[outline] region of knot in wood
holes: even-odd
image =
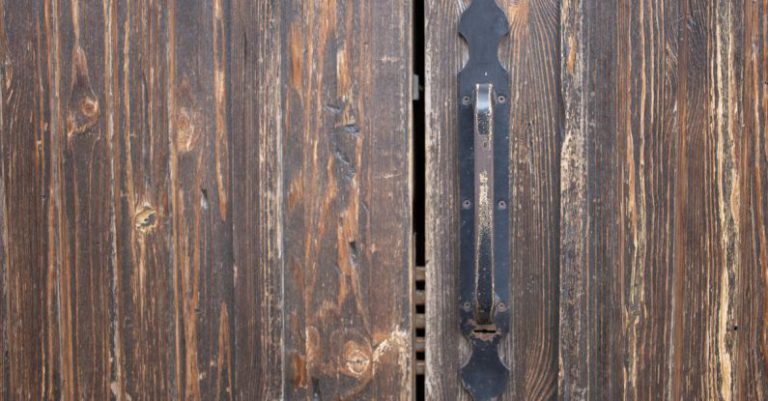
[[[344,353],[345,371],[348,375],[359,379],[365,375],[370,368],[371,360],[371,352],[370,348],[353,341],[347,341],[344,348]]]
[[[73,54],[73,71],[72,90],[67,111],[67,132],[68,136],[84,134],[93,128],[98,122],[100,115],[100,110],[98,98],[92,89],[89,76],[86,57],[83,49],[78,47]]]
[[[98,117],[99,113],[99,105],[97,100],[90,97],[86,97],[81,100],[80,106],[80,111],[83,116],[90,119],[94,119]]]
[[[88,96],[82,98],[79,102],[79,106],[70,110],[67,119],[67,131],[69,136],[84,134],[93,128],[97,123],[99,118],[100,112],[98,100],[92,97]]]
[[[134,215],[134,223],[135,229],[144,234],[146,234],[156,227],[157,223],[157,218],[156,211],[150,206],[144,206]]]
[[[198,140],[198,136],[196,129],[195,119],[196,115],[187,108],[181,107],[175,118],[177,137],[177,148],[183,152],[189,152],[196,147]]]

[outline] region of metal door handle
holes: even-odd
[[[460,322],[462,332],[473,348],[469,361],[459,370],[463,385],[476,401],[490,401],[503,394],[509,379],[509,370],[500,359],[497,346],[509,330],[510,315],[509,306],[509,226],[507,206],[509,199],[509,111],[507,103],[509,84],[508,75],[497,59],[498,42],[509,32],[508,20],[493,0],[474,0],[462,16],[458,31],[468,43],[470,58],[458,77],[459,113],[459,194],[461,199],[459,240]]]
[[[475,206],[474,211],[474,240],[475,254],[474,258],[475,290],[475,319],[478,325],[488,325],[493,323],[494,290],[493,263],[494,224],[493,217],[493,209],[494,189],[492,184],[494,176],[493,161],[493,84],[476,84],[474,94],[474,175],[475,185],[474,202]]]

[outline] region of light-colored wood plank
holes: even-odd
[[[228,111],[228,71],[225,65],[228,50],[224,3],[220,0],[190,3],[170,0],[168,6],[168,106],[170,145],[170,205],[172,211],[173,287],[174,301],[176,385],[180,397],[193,400],[232,399],[232,360],[234,341],[231,320],[233,303],[234,267],[232,258],[231,187],[228,126],[225,122]]]
[[[760,399],[766,392],[766,371],[763,363],[765,352],[755,334],[766,322],[759,309],[765,305],[765,258],[760,257],[766,224],[760,210],[764,200],[754,191],[765,182],[764,130],[759,122],[766,106],[755,88],[766,67],[758,62],[765,51],[765,2],[677,1],[627,2],[567,1],[563,4],[562,57],[566,127],[562,157],[561,248],[560,398],[598,400],[631,399],[711,399],[734,400]]]

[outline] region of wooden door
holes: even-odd
[[[269,400],[393,400],[470,401],[457,375],[470,350],[458,327],[457,75],[469,56],[456,25],[471,0],[31,0],[0,0],[0,400]],[[497,53],[510,78],[510,239],[511,329],[499,350],[510,371],[508,387],[499,400],[762,400],[768,398],[768,201],[768,11],[766,0],[496,0],[511,26]]]
[[[510,74],[510,189],[512,329],[500,348],[511,375],[504,400],[760,400],[768,398],[768,356],[766,347],[768,202],[763,189],[768,183],[768,78],[768,5],[765,1],[655,0],[634,1],[496,0],[510,21],[511,34],[499,48],[499,59]],[[469,1],[425,0],[426,120],[426,397],[430,400],[469,400],[455,373],[468,357],[468,347],[457,328],[457,172],[455,79],[467,59],[467,50],[456,32],[457,22]]]
[[[411,400],[411,330],[411,84],[410,3],[370,1],[321,1],[33,0],[0,2],[0,155],[0,289],[0,400]]]
[[[767,205],[763,189],[768,182],[768,146],[765,126],[768,109],[768,3],[748,1],[670,1],[601,3],[587,2],[562,4],[562,82],[565,116],[561,161],[560,286],[560,394],[573,399],[648,399],[765,400],[768,384],[766,329],[768,304]]]

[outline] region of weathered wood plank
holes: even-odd
[[[282,96],[284,55],[282,51],[282,2],[237,0],[232,2],[231,19],[231,46],[232,164],[232,191],[235,291],[234,331],[236,350],[233,356],[235,363],[235,400],[283,400],[283,379],[284,363],[282,355],[283,309],[283,211],[284,205],[282,165],[283,141],[283,119]]]
[[[209,2],[56,0],[32,5],[2,2],[2,155],[2,297],[3,325],[1,346],[11,357],[2,359],[0,393],[21,399],[277,399],[283,397],[282,318],[283,244],[288,241],[294,254],[321,240],[317,254],[306,253],[306,263],[321,266],[312,283],[287,279],[298,307],[325,305],[339,295],[336,316],[343,319],[337,336],[330,334],[337,321],[309,315],[312,327],[285,330],[300,341],[319,326],[323,336],[310,338],[332,346],[323,357],[337,369],[328,376],[304,376],[318,392],[375,399],[410,398],[410,201],[410,103],[410,9],[407,4],[362,3],[312,5],[214,0]],[[319,190],[305,195],[293,193],[293,206],[313,217],[315,231],[292,243],[283,228],[283,195],[297,176]],[[296,159],[289,176],[282,173],[282,158],[309,151],[318,143],[330,170]],[[305,42],[300,7],[313,14],[317,34]],[[289,70],[308,82],[307,91],[292,92]],[[315,374],[326,367],[313,358],[298,371]],[[308,55],[300,46],[314,47],[316,38],[327,45]],[[301,102],[303,121],[290,112],[293,103]],[[315,177],[325,178],[331,192],[325,195]],[[296,142],[285,150],[282,131]],[[309,69],[318,63],[334,67],[326,71]]]
[[[742,114],[742,132],[737,145],[739,156],[737,169],[740,189],[738,201],[740,205],[738,220],[739,237],[738,252],[742,267],[733,275],[738,284],[734,296],[736,308],[732,329],[738,333],[734,348],[734,400],[768,399],[768,342],[765,334],[768,330],[768,199],[764,192],[768,185],[768,137],[766,133],[766,125],[768,121],[768,1],[754,2],[746,1],[741,4],[740,16],[743,21],[741,50],[742,78],[736,77],[737,92],[735,96]],[[739,42],[739,30],[735,30],[733,40]]]
[[[453,244],[457,243],[458,221],[458,189],[456,161],[457,147],[457,131],[455,95],[456,77],[466,57],[457,34],[458,19],[463,9],[463,2],[449,1],[425,1],[425,134],[426,198],[425,202],[426,318],[426,364],[425,381],[426,399],[433,401],[451,399],[469,401],[469,396],[461,388],[458,378],[458,370],[466,353],[466,343],[461,338],[457,310],[458,290],[458,254]]]
[[[761,34],[753,30],[750,43],[743,43],[745,27],[759,27],[761,5],[721,1],[604,3],[595,1],[569,2],[563,3],[562,57],[566,126],[561,168],[561,249],[560,398],[578,400],[651,399],[759,399],[766,391],[765,352],[755,334],[764,324],[765,262],[760,259],[765,220],[760,212],[762,200],[753,190],[765,180],[764,131],[759,123],[746,124],[746,109],[759,116],[766,111],[753,87],[765,69],[746,67],[756,52],[764,51]],[[742,73],[751,78],[752,93],[743,85]]]
[[[8,270],[8,228],[6,215],[7,211],[6,184],[6,173],[7,163],[0,162],[0,355],[8,355],[9,350],[8,337],[8,314],[7,310],[8,298],[7,274]],[[5,17],[5,5],[0,2],[0,133],[5,132],[6,123],[5,114],[7,109],[5,92],[6,88],[6,78],[10,61],[9,48],[8,48]],[[0,397],[7,400],[10,396],[9,382],[10,378],[9,365],[6,358],[0,358]],[[0,134],[0,154],[3,160],[7,160],[6,146],[4,136]]]
[[[501,44],[500,61],[510,72],[510,118],[511,258],[512,327],[503,347],[504,358],[511,370],[510,386],[502,399],[549,400],[556,395],[559,234],[556,229],[559,218],[559,155],[562,108],[559,92],[559,1],[497,1],[510,19],[511,36]],[[457,241],[456,136],[456,77],[466,58],[465,46],[457,34],[456,26],[465,6],[463,2],[430,0],[426,2],[426,33],[427,219],[427,398],[431,400],[469,399],[459,383],[456,372],[467,356],[462,350],[467,346],[458,329],[457,298],[457,255],[454,248]]]
[[[559,273],[559,234],[556,229],[559,219],[559,155],[562,126],[562,102],[560,96],[559,45],[560,1],[505,2],[504,7],[511,24],[510,41],[501,54],[510,73],[511,95],[510,131],[511,139],[511,230],[511,289],[513,296],[512,313],[513,329],[507,343],[506,357],[512,368],[512,380],[508,399],[531,400],[551,400],[556,394],[557,372],[557,340]]]
[[[411,235],[411,135],[409,131],[411,102],[410,9],[408,2],[348,1],[315,2],[283,1],[285,83],[283,99],[285,199],[285,311],[286,399],[350,399],[407,400],[411,398],[410,279],[412,266]]]
[[[229,149],[228,118],[228,33],[225,28],[228,17],[228,3],[218,0],[207,2],[184,2],[172,0],[168,5],[168,73],[167,90],[169,95],[170,169],[172,228],[172,246],[175,337],[176,394],[181,398],[189,400],[232,399],[233,343],[232,311],[234,299],[234,281],[230,197],[231,186]]]
[[[115,314],[114,354],[115,364],[111,389],[117,400],[143,400],[172,399],[174,389],[174,325],[170,317],[173,309],[171,250],[171,210],[169,202],[169,136],[166,51],[167,21],[163,3],[151,3],[145,0],[130,1],[106,4],[106,18],[110,26],[105,39],[110,45],[111,53],[105,64],[104,77],[106,88],[106,112],[109,117],[113,174],[113,202],[115,233],[115,273],[113,279]]]
[[[48,250],[54,228],[50,223],[51,167],[48,158],[52,144],[54,127],[51,99],[55,90],[49,65],[51,45],[50,8],[42,2],[2,2],[0,6],[0,171],[2,182],[0,190],[2,257],[0,261],[0,345],[3,360],[0,364],[0,399],[52,399],[57,396],[58,372],[56,356],[58,335],[56,322],[53,318],[56,304],[53,265]]]
[[[6,275],[8,271],[7,248],[8,228],[6,214],[7,208],[5,171],[6,163],[0,163],[0,355],[7,355],[9,347],[8,342],[8,319],[7,315],[8,293],[6,282]],[[0,42],[0,53],[3,66],[0,69],[0,132],[2,132],[5,125],[4,114],[5,108],[4,84],[5,80],[8,52],[6,41],[4,17],[4,6],[0,3],[0,34],[2,38]],[[9,384],[10,374],[6,358],[1,358],[0,363],[0,397],[7,400],[10,396],[9,391]],[[6,159],[4,141],[0,137],[0,154]]]
[[[105,10],[102,1],[74,1],[60,2],[55,6],[53,16],[58,27],[59,52],[61,85],[55,101],[59,103],[57,131],[53,133],[58,149],[51,154],[51,163],[60,166],[57,177],[59,185],[60,219],[56,235],[58,242],[58,321],[60,325],[61,391],[64,399],[105,399],[111,396],[111,336],[112,237],[109,140],[105,104],[104,64],[109,50],[104,39],[106,27]]]

